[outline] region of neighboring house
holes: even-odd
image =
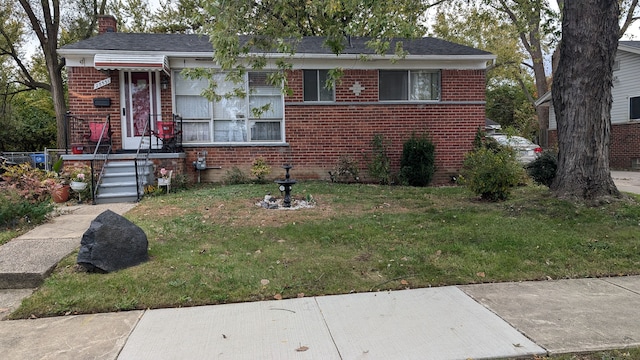
[[[612,126],[610,152],[610,166],[615,169],[627,169],[640,170],[640,41],[620,41],[613,69],[613,78],[611,120]],[[537,104],[550,104],[549,129],[549,135],[550,145],[557,145],[557,124],[550,91],[538,100]]]
[[[436,184],[444,184],[461,168],[464,154],[471,149],[476,130],[485,126],[485,72],[487,64],[496,57],[487,52],[433,38],[424,38],[403,42],[408,55],[403,59],[392,61],[393,56],[378,56],[365,46],[365,39],[352,37],[341,55],[336,55],[322,45],[323,37],[304,37],[297,46],[296,54],[289,58],[293,66],[286,75],[292,94],[283,94],[280,88],[267,84],[267,72],[276,70],[272,62],[263,70],[249,71],[245,76],[246,98],[226,98],[211,102],[200,95],[208,85],[207,80],[188,79],[180,73],[184,69],[218,67],[211,59],[213,50],[206,36],[178,34],[140,34],[116,32],[115,18],[103,15],[99,20],[100,35],[64,46],[58,51],[65,59],[68,77],[71,142],[76,150],[83,149],[85,153],[65,156],[67,161],[88,159],[88,119],[98,120],[110,116],[113,150],[117,153],[134,152],[149,145],[140,139],[147,119],[155,135],[159,134],[155,120],[178,120],[176,127],[182,129],[181,144],[168,153],[152,153],[150,157],[157,165],[206,181],[221,181],[234,166],[248,173],[254,159],[262,156],[273,169],[271,177],[282,177],[285,172],[279,168],[284,164],[292,164],[291,176],[300,179],[326,179],[342,154],[358,160],[362,176],[366,179],[366,157],[371,154],[371,142],[375,134],[382,134],[391,144],[389,151],[394,171],[398,171],[403,142],[414,135],[428,135],[436,145]],[[343,68],[344,75],[331,90],[324,87],[328,69]],[[224,80],[224,73],[216,78],[219,93],[232,89],[235,85]],[[206,158],[206,169],[198,174],[192,164],[198,156]],[[258,117],[250,110],[270,103],[270,109]],[[151,147],[156,149],[158,141],[154,136]],[[115,154],[113,158],[126,158],[124,154]],[[266,57],[273,60],[279,54],[271,54]]]

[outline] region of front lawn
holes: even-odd
[[[275,184],[258,185],[212,186],[147,198],[125,216],[144,229],[149,239],[150,261],[139,266],[109,274],[87,274],[75,270],[76,253],[63,260],[49,279],[11,317],[19,318],[138,309],[188,306],[296,297],[486,282],[553,279],[640,274],[640,209],[638,197],[592,208],[553,198],[546,188],[534,186],[516,188],[509,201],[498,203],[479,202],[464,187],[422,188],[335,184],[322,182],[302,182],[293,187],[294,196],[316,201],[315,208],[295,210],[266,210],[255,205],[266,193],[278,191]]]

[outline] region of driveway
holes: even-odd
[[[628,171],[611,171],[611,175],[618,189],[623,192],[628,192],[638,194],[640,194],[640,172]]]

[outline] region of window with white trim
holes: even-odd
[[[379,70],[379,101],[437,101],[440,97],[440,72],[428,70]]]
[[[321,101],[332,102],[335,100],[335,87],[333,84],[329,89],[326,85],[329,78],[329,70],[303,70],[303,86],[304,102],[317,102]]]
[[[245,80],[243,84],[238,84],[224,80],[226,75],[222,73],[214,75],[212,80],[217,84],[216,93],[222,95],[221,100],[211,101],[200,95],[208,85],[208,81],[204,79],[188,79],[176,71],[174,75],[175,87],[175,110],[183,119],[183,144],[196,143],[200,144],[215,143],[277,142],[282,142],[284,138],[284,100],[281,87],[270,85],[267,72],[250,72],[245,75]],[[244,98],[225,94],[232,94],[239,86],[247,94]]]
[[[638,97],[630,97],[629,102],[630,103],[629,110],[629,116],[630,120],[640,120],[640,96],[636,96]]]

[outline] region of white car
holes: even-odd
[[[500,145],[507,146],[515,150],[518,161],[523,164],[527,164],[531,162],[537,158],[543,151],[541,147],[527,139],[519,136],[510,136],[499,134],[493,134],[488,136],[497,141]]]

